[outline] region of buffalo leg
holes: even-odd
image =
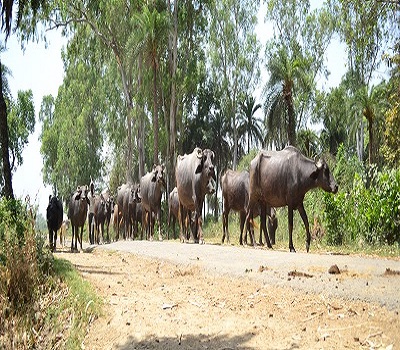
[[[228,210],[225,208],[223,212],[223,218],[222,216],[223,226],[223,230],[222,243],[224,243],[225,237],[227,238],[227,242],[229,245],[229,237],[228,224],[228,220],[229,210]]]
[[[307,236],[306,239],[306,251],[309,252],[310,245],[311,241],[311,237],[309,227],[309,223],[308,218],[303,204],[302,202],[298,208],[298,210],[305,226]]]
[[[289,235],[289,246],[290,252],[296,252],[295,248],[294,248],[292,236],[293,230],[293,208],[288,206],[288,217]]]
[[[158,210],[157,216],[158,226],[158,238],[161,242],[163,239],[163,238],[161,230],[161,210],[162,209]]]
[[[53,251],[56,252],[56,248],[57,236],[57,230],[54,230],[53,243]]]
[[[186,231],[184,230],[186,217],[186,212],[184,212],[183,205],[180,203],[179,205],[178,218],[180,226],[180,239],[181,243],[184,243],[186,240]]]
[[[264,233],[264,235],[266,243],[268,248],[272,248],[269,238],[266,225],[266,207],[263,205],[261,205],[260,218],[260,243],[262,246],[262,230]]]
[[[74,225],[71,225],[72,230],[71,245],[71,253],[73,250],[74,245],[73,242],[74,244],[75,229]]]
[[[241,211],[240,214],[240,235],[239,242],[242,246],[243,241],[242,243],[242,233],[246,223],[246,213],[245,211]]]
[[[49,229],[49,248],[52,252],[53,248],[53,241],[52,243],[53,238],[53,234],[51,229]]]

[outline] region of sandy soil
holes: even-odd
[[[314,291],[266,281],[258,277],[270,271],[271,267],[260,265],[257,270],[243,270],[243,274],[215,274],[197,262],[203,258],[195,257],[185,262],[150,257],[145,254],[118,251],[113,249],[96,248],[84,253],[57,253],[57,256],[71,261],[81,273],[93,286],[104,301],[104,315],[93,323],[82,346],[86,349],[297,349],[400,349],[400,321],[399,310],[394,303],[389,309],[369,300],[363,300],[362,296],[352,300],[346,296]],[[169,245],[153,242],[162,249],[182,249],[179,243]],[[314,279],[300,275],[287,277],[286,281]],[[389,283],[400,286],[400,277],[388,276]],[[351,275],[356,281],[358,275]],[[394,298],[400,298],[399,292]],[[200,249],[207,250],[206,245]]]

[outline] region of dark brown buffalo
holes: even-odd
[[[49,203],[47,207],[46,212],[47,225],[49,233],[49,246],[51,250],[55,252],[56,250],[57,232],[60,228],[62,224],[63,218],[63,209],[62,202],[55,196],[49,195]]]
[[[148,220],[147,225],[142,224],[142,236],[143,234],[143,230],[146,225],[149,229],[147,238],[152,240],[154,235],[154,224],[156,219],[158,223],[158,236],[159,240],[162,240],[161,227],[161,202],[162,190],[165,186],[164,175],[164,165],[155,165],[152,170],[143,176],[140,181],[140,191],[142,207],[142,223],[146,222],[146,215]],[[152,216],[154,212],[155,218]]]
[[[213,162],[214,156],[214,152],[208,149],[203,150],[199,148],[195,148],[191,154],[187,154],[183,156],[178,156],[175,174],[180,204],[180,212],[188,211],[194,213],[194,223],[192,232],[194,241],[203,243],[202,220],[202,209],[205,196],[208,191],[209,181],[212,177],[216,182],[216,179]],[[181,225],[180,235],[182,243],[186,240],[183,234],[185,215],[180,215],[180,227]]]
[[[136,203],[140,201],[140,186],[131,184],[127,183],[129,184],[124,184],[118,187],[117,195],[117,199],[116,203],[118,207],[117,214],[117,226],[115,227],[116,231],[116,239],[118,241],[122,222],[123,226],[123,238],[125,239],[133,237],[132,226],[133,218],[135,214],[136,210]]]
[[[94,211],[95,235],[95,243],[99,244],[104,242],[104,226],[106,223],[107,231],[106,241],[109,242],[109,224],[111,216],[111,212],[113,209],[112,197],[108,191],[103,191],[100,195],[95,196]]]
[[[71,251],[77,251],[77,240],[79,239],[81,251],[82,249],[82,245],[83,229],[86,219],[88,208],[90,202],[88,196],[89,189],[87,185],[85,186],[78,186],[77,191],[72,195],[69,203],[68,216],[71,223],[72,231]],[[81,229],[79,236],[79,228]],[[75,245],[74,242],[74,237],[75,239]]]
[[[111,216],[113,215],[114,209],[114,198],[111,194],[109,189],[107,189],[102,191],[101,195],[103,195],[104,200],[105,198],[107,208],[106,213],[105,219],[106,231],[106,238],[107,242],[110,242],[109,232],[109,228],[111,220]]]
[[[179,199],[177,187],[175,187],[171,192],[169,196],[169,200],[168,205],[169,206],[168,225],[173,231],[173,238],[176,239],[175,229],[176,221],[179,220]],[[185,224],[183,236],[187,238],[185,239],[189,239],[188,234],[190,226],[188,226],[194,222],[190,222],[191,216],[191,212],[184,209],[183,215],[185,218]],[[208,183],[206,193],[211,194],[215,193],[215,182],[211,178]]]
[[[239,213],[240,217],[240,236],[239,240],[240,246],[244,243],[247,244],[247,230],[243,240],[243,230],[246,219],[246,212],[249,200],[249,181],[250,177],[248,172],[246,171],[239,172],[228,169],[221,178],[221,183],[223,202],[223,231],[222,242],[223,244],[226,236],[228,245],[230,242],[228,221],[229,214],[231,210]],[[268,230],[270,239],[275,242],[275,234],[277,227],[277,220],[275,216],[275,210],[273,209],[267,208],[268,220]],[[259,214],[259,207],[256,207],[253,212],[253,217],[257,217]],[[263,245],[262,236],[262,230],[260,229],[259,245]],[[264,231],[264,236],[268,234]],[[251,244],[255,244],[254,240]]]
[[[298,149],[289,145],[284,150],[278,151],[260,151],[255,158],[251,161],[250,170],[250,181],[249,204],[246,221],[252,220],[254,210],[259,204],[261,208],[272,207],[279,207],[288,206],[289,248],[291,252],[295,252],[292,239],[293,223],[293,210],[298,210],[304,223],[307,235],[306,242],[306,250],[309,251],[311,239],[308,219],[304,207],[303,202],[305,195],[309,190],[319,187],[328,192],[336,193],[339,188],[331,173],[328,166],[324,160],[320,160],[316,162],[302,155]],[[261,228],[266,229],[265,213],[261,209]],[[271,248],[271,243],[266,235],[267,246]]]

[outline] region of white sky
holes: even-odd
[[[38,139],[41,127],[38,121],[38,116],[43,96],[50,94],[56,97],[64,76],[63,65],[61,58],[61,50],[67,43],[66,39],[61,36],[61,30],[47,32],[48,49],[43,42],[35,43],[29,42],[23,52],[16,36],[12,33],[6,45],[7,51],[1,54],[2,63],[10,69],[13,75],[8,78],[13,99],[17,97],[18,90],[26,90],[31,89],[33,93],[36,116],[36,124],[35,131],[29,138],[29,143],[23,152],[23,163],[13,175],[13,187],[16,197],[23,198],[29,193],[32,203],[39,205],[39,212],[45,217],[49,194],[52,194],[52,188],[44,186],[41,172],[43,164],[40,152],[40,143]],[[338,85],[345,70],[345,55],[343,46],[335,40],[328,50],[328,66],[331,74],[327,81],[319,81],[318,86],[328,88]],[[262,5],[260,10],[259,23],[256,30],[263,45],[272,34],[272,26],[263,23],[265,10]],[[265,84],[267,77],[264,70],[261,79],[261,87]],[[255,92],[259,95],[261,88]],[[264,55],[264,48],[260,54]],[[4,35],[0,38],[4,40]]]

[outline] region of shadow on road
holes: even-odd
[[[137,349],[160,349],[164,350],[187,349],[203,349],[228,350],[232,349],[247,350],[251,350],[255,348],[244,345],[255,336],[253,335],[255,334],[247,333],[246,334],[230,337],[223,335],[209,336],[211,335],[183,335],[175,337],[161,337],[159,338],[155,335],[150,335],[144,340],[139,341],[132,336],[130,336],[125,344],[116,347],[116,349],[124,350]]]

